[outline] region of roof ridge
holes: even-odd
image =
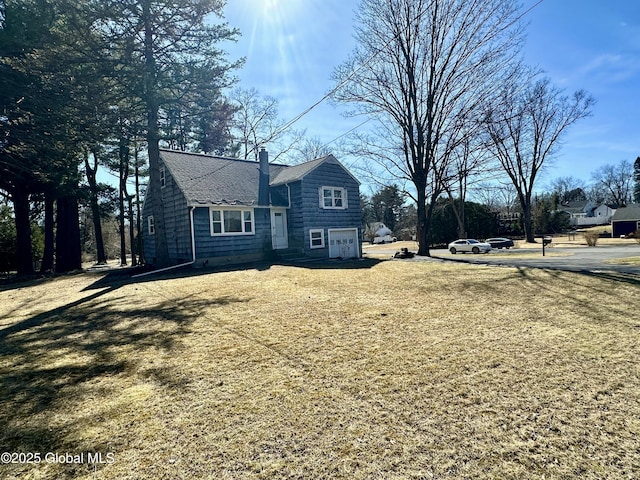
[[[240,158],[208,154],[207,153],[189,152],[171,149],[164,148],[160,148],[160,151],[176,154],[194,156],[220,160],[224,160],[242,162],[259,165],[258,161]],[[269,165],[285,167],[291,167],[296,165],[288,165],[286,164],[269,162]]]

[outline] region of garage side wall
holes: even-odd
[[[304,248],[305,255],[312,257],[329,258],[329,229],[356,229],[358,243],[362,237],[361,212],[359,190],[359,184],[339,162],[327,161],[303,178],[301,182],[300,195],[302,224],[299,232]],[[322,187],[343,188],[346,192],[347,209],[328,209],[322,208]],[[323,230],[324,248],[311,248],[310,233],[312,231]],[[360,247],[356,250],[360,255]]]

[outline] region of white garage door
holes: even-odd
[[[359,258],[358,235],[358,229],[328,229],[329,251],[329,258]]]

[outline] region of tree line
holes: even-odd
[[[625,160],[616,163],[603,165],[592,172],[590,183],[572,176],[554,178],[545,187],[533,193],[531,207],[531,229],[535,235],[561,233],[572,228],[566,208],[590,203],[595,207],[605,204],[612,208],[620,208],[633,203],[640,203],[640,156],[632,163]],[[525,232],[522,213],[515,188],[508,183],[494,184],[481,183],[470,187],[469,201],[443,194],[437,198],[432,213],[433,218],[428,240],[430,246],[446,244],[458,237],[467,237],[483,239],[496,236],[523,237]],[[390,229],[399,240],[415,240],[417,231],[417,212],[410,196],[397,184],[381,186],[370,195],[361,194],[362,222],[365,228],[365,238],[372,241],[377,223],[382,223]],[[465,217],[461,227],[461,211]],[[515,215],[503,217],[506,212]]]
[[[159,146],[245,158],[255,158],[259,144],[268,138],[280,156],[293,164],[311,156],[329,153],[319,140],[307,137],[305,131],[284,131],[278,116],[278,101],[253,89],[232,88],[236,83],[233,73],[242,66],[244,59],[228,60],[223,43],[236,40],[240,32],[223,21],[223,0],[4,0],[0,2],[0,202],[3,206],[0,222],[5,226],[1,255],[19,274],[31,274],[38,263],[40,271],[66,272],[80,268],[83,242],[100,263],[105,263],[110,249],[105,247],[102,224],[116,216],[121,264],[127,264],[128,253],[134,265],[144,261],[141,238],[140,209],[145,192],[159,187]],[[163,235],[156,235],[159,264],[169,261]],[[155,207],[156,233],[164,228],[159,202]],[[117,182],[104,182],[105,173],[115,177]]]

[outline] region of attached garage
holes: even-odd
[[[351,228],[347,229],[328,229],[329,253],[329,258],[341,258],[345,259],[350,258],[359,258],[360,254],[359,249],[358,232],[358,228]]]

